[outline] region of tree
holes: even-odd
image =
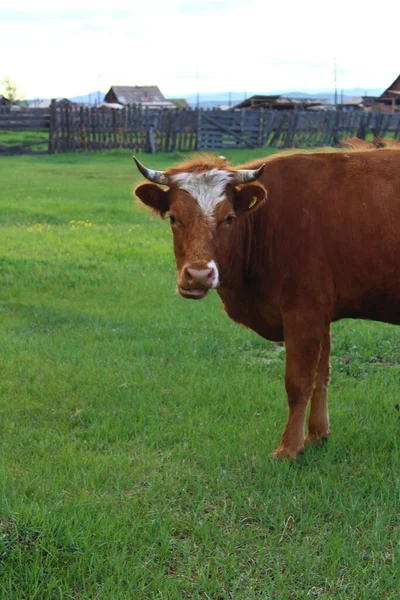
[[[19,91],[16,83],[11,81],[10,77],[4,77],[2,81],[3,89],[3,93],[4,97],[8,99],[13,104],[25,104],[26,102],[24,94]]]

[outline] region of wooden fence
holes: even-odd
[[[395,139],[400,139],[400,113],[347,112],[340,110],[336,111],[284,111],[275,113],[271,129],[266,133],[270,135],[266,140],[267,145],[278,148],[301,147],[335,146],[342,140],[354,137],[361,139],[372,138],[376,136],[383,137],[391,137]]]
[[[115,109],[91,107],[57,107],[53,105],[51,109],[51,121],[49,147],[51,152],[66,152],[100,150],[105,150],[115,148],[128,148],[138,152],[172,151],[176,150],[189,151],[195,150],[197,146],[197,127],[198,111],[162,109],[143,109],[139,107],[131,106],[121,109]]]
[[[50,113],[48,109],[20,107],[0,106],[0,131],[9,133],[8,137],[12,138],[12,132],[23,132],[27,134],[33,130],[39,130],[38,139],[13,143],[0,143],[0,154],[19,154],[32,153],[43,154],[49,151],[48,147],[50,122]]]
[[[279,148],[298,147],[335,146],[342,139],[353,137],[364,139],[368,136],[392,137],[400,140],[400,113],[376,113],[333,111],[281,111],[261,109],[257,110],[218,110],[152,109],[130,106],[123,109],[93,108],[81,107],[77,108],[53,107],[51,115],[50,138],[49,144],[50,152],[68,152],[128,148],[136,152],[215,150],[238,148],[254,148],[268,146]]]
[[[50,116],[49,109],[38,108],[18,107],[2,106],[0,109],[0,130],[21,129],[44,128],[49,127],[50,121]]]
[[[335,111],[282,111],[262,109],[254,110],[226,110],[151,109],[135,106],[129,106],[122,109],[114,109],[95,107],[56,106],[53,102],[48,113],[43,109],[31,109],[12,112],[8,109],[0,111],[0,130],[34,127],[48,128],[48,149],[49,153],[98,151],[119,148],[130,149],[134,152],[217,150],[223,151],[234,148],[254,148],[268,146],[277,148],[300,147],[335,146],[340,140],[351,137],[365,138],[376,136],[400,139],[400,113],[375,113]],[[13,146],[11,152],[23,151],[23,147]],[[43,140],[30,145],[43,144]]]

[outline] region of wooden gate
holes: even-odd
[[[198,112],[197,150],[252,148],[261,147],[265,145],[271,131],[273,124],[273,115],[271,111],[265,111],[262,109],[255,111],[242,110],[229,110],[225,111],[217,110],[203,110]]]

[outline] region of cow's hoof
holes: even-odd
[[[309,433],[307,434],[304,440],[305,445],[313,444],[314,445],[319,445],[327,442],[329,438],[330,432],[328,431],[327,433],[320,435],[321,434]]]
[[[271,455],[275,458],[282,459],[286,459],[294,461],[296,460],[299,454],[304,454],[304,447],[301,448],[297,450],[292,449],[281,445],[281,446],[276,449]]]

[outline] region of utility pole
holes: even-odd
[[[334,63],[334,104],[336,108],[337,106],[338,95],[337,90],[337,67],[336,58],[335,56]]]
[[[340,80],[341,86],[341,105],[343,105],[344,101],[344,91],[343,87],[344,75],[344,71],[342,68],[340,71],[340,76],[341,82]]]

